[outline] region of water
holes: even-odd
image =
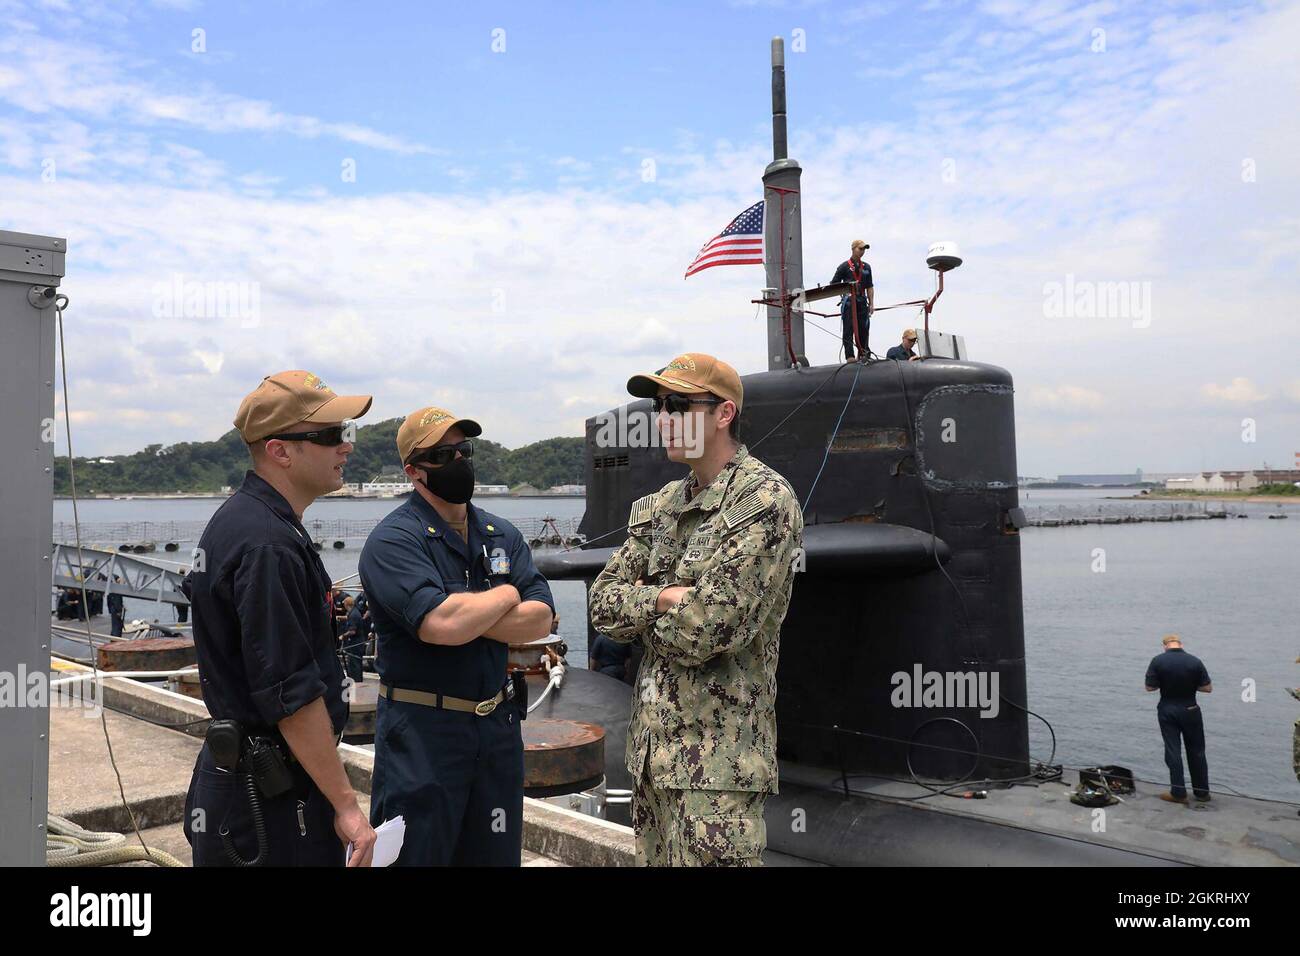
[[[1145,669],[1165,633],[1180,633],[1188,651],[1204,660],[1215,688],[1212,694],[1199,696],[1205,720],[1211,787],[1300,802],[1300,789],[1291,768],[1291,731],[1300,707],[1283,689],[1300,685],[1297,572],[1300,549],[1300,506],[1225,501],[1228,511],[1249,513],[1250,519],[1026,529],[1021,533],[1029,706],[1055,725],[1059,761],[1075,766],[1117,763],[1148,779],[1168,782],[1155,711],[1157,696],[1142,689]],[[1108,513],[1121,504],[1106,498],[1126,491],[1030,490],[1023,507],[1105,505]],[[1051,740],[1041,723],[1031,718],[1031,748],[1035,758],[1047,759]],[[1094,549],[1104,549],[1105,571],[1094,571]],[[1288,513],[1288,521],[1267,520],[1268,513]],[[1133,507],[1151,508],[1167,502],[1141,502]],[[1255,701],[1244,700],[1253,681]]]
[[[1300,504],[1254,505],[1228,500],[1223,507],[1251,514],[1250,519],[1025,529],[1021,536],[1030,707],[1055,725],[1058,761],[1073,766],[1118,763],[1151,780],[1168,780],[1155,713],[1156,695],[1143,691],[1144,670],[1166,632],[1181,633],[1189,651],[1203,659],[1214,681],[1214,694],[1202,695],[1212,785],[1294,802],[1300,796],[1291,766],[1291,729],[1300,707],[1282,688],[1300,685],[1297,568],[1300,539]],[[207,520],[220,500],[87,500],[80,505],[82,523]],[[1021,504],[1032,514],[1064,507],[1079,513],[1160,508],[1167,502],[1120,502],[1127,490],[1031,490],[1021,492]],[[552,587],[573,663],[586,666],[585,589],[578,582],[553,582]],[[519,524],[550,515],[562,520],[580,518],[585,506],[583,499],[483,499],[483,507]],[[389,512],[400,499],[320,501],[309,509],[304,520],[373,519]],[[355,572],[360,542],[350,542],[346,550],[322,552],[327,569],[337,579]],[[1031,750],[1036,759],[1048,759],[1051,739],[1040,722],[1030,719]],[[71,502],[55,502],[55,521],[71,521]],[[153,604],[134,609],[128,600],[127,616],[153,616]],[[1105,549],[1105,572],[1094,571],[1094,549]],[[1270,521],[1266,514],[1289,513],[1290,521]],[[1246,701],[1246,682],[1254,682],[1255,701]]]
[[[187,561],[190,549],[198,542],[197,531],[225,499],[142,499],[122,500],[92,499],[77,502],[84,543],[89,543],[97,527],[143,522],[173,523],[182,528],[194,527],[196,533],[180,538],[181,551],[171,555],[160,551],[143,557]],[[475,504],[524,528],[546,517],[554,517],[562,530],[584,514],[586,500],[579,498],[485,498]],[[551,587],[561,621],[560,633],[570,648],[572,661],[584,667],[586,663],[585,588],[581,582],[553,581]],[[338,520],[365,521],[380,519],[405,499],[386,499],[327,499],[314,502],[304,514],[304,526],[310,531],[316,521],[329,522]],[[355,574],[363,539],[345,538],[346,548],[338,551],[327,546],[321,553],[322,561],[334,581]],[[126,619],[159,617],[155,603],[128,599],[125,603]],[[72,501],[58,499],[54,504],[54,522],[72,523]],[[160,619],[173,622],[175,614],[171,607],[164,607]]]

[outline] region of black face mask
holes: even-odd
[[[420,464],[416,465],[425,473],[425,486],[431,493],[444,500],[456,504],[464,504],[471,500],[475,484],[475,475],[472,461],[464,458],[459,458],[439,468],[434,468]]]

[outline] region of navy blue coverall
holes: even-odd
[[[110,593],[106,600],[111,620],[111,636],[117,637],[122,635],[124,627],[124,599],[120,593]]]
[[[1197,689],[1211,683],[1210,676],[1201,660],[1180,648],[1169,648],[1152,659],[1146,674],[1146,687],[1160,689],[1160,698],[1157,709],[1158,720],[1165,746],[1165,760],[1170,772],[1172,796],[1182,799],[1186,796],[1182,749],[1185,744],[1194,794],[1202,799],[1209,794],[1208,770],[1202,713],[1196,700]]]
[[[854,358],[854,341],[853,319],[856,310],[860,343],[860,356],[865,357],[868,351],[870,319],[866,290],[873,287],[871,266],[861,259],[856,267],[850,258],[839,265],[832,279],[832,283],[853,281],[854,285],[854,294],[843,296],[841,302],[842,342],[846,359]]]
[[[357,601],[348,613],[341,646],[344,662],[345,671],[352,680],[359,682],[364,679],[363,662],[369,636],[369,621],[364,616],[364,604]]]
[[[467,542],[415,491],[370,534],[358,564],[377,639],[376,666],[383,685],[478,701],[493,699],[507,682],[507,645],[481,636],[459,646],[433,645],[418,637],[421,621],[452,594],[481,591],[506,582],[515,586],[522,601],[542,601],[555,611],[548,583],[535,568],[530,549],[518,530],[501,518],[467,505]],[[398,865],[466,865],[519,866],[521,855],[524,768],[519,706],[507,700],[486,716],[379,697],[371,798],[372,826],[402,814],[407,829]]]
[[[267,482],[250,470],[240,488],[220,507],[204,529],[194,567],[184,585],[194,611],[193,633],[204,701],[213,718],[238,720],[244,735],[275,736],[288,759],[294,787],[276,798],[261,800],[268,842],[266,865],[343,866],[345,849],[335,831],[333,807],[287,748],[275,725],[317,699],[323,698],[335,735],[341,735],[349,712],[342,690],[343,674],[338,658],[330,579],[306,532],[288,502]],[[219,832],[227,827],[236,851],[246,861],[257,857],[257,844],[250,805],[239,775],[218,769],[206,743],[200,751],[186,799],[184,833],[191,846],[195,866],[230,865]]]

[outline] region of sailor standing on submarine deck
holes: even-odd
[[[520,865],[523,805],[523,747],[520,723],[526,712],[523,689],[507,678],[507,645],[538,640],[549,633],[555,609],[548,583],[536,569],[527,543],[513,525],[470,504],[475,484],[472,437],[482,434],[479,424],[434,406],[409,414],[397,433],[398,454],[415,490],[373,530],[363,549],[359,569],[377,637],[376,664],[380,679],[370,820],[376,825],[401,814],[407,827],[398,865]]]
[[[696,353],[679,356],[657,374],[636,375],[627,383],[630,394],[652,398],[670,461],[688,463],[692,473],[633,503],[627,538],[592,585],[588,599],[594,628],[623,643],[640,640],[646,647],[635,685],[626,749],[627,768],[634,781],[633,810],[637,865],[757,866],[767,842],[763,811],[767,793],[777,793],[775,699],[780,627],[788,609],[804,523],[799,505],[787,480],[749,454],[736,438],[744,388],[733,367],[710,356]]]
[[[838,265],[831,283],[853,282],[852,291],[841,298],[842,345],[846,360],[854,361],[855,330],[858,343],[858,359],[866,361],[870,354],[868,343],[871,317],[874,310],[874,289],[871,266],[862,259],[864,251],[870,248],[864,240],[856,239],[851,244],[851,257]]]

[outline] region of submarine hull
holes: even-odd
[[[931,359],[921,362],[884,362],[771,371],[745,376],[741,437],[753,454],[788,478],[805,509],[806,562],[796,577],[790,609],[782,629],[777,706],[779,754],[784,760],[839,770],[939,780],[1019,778],[1029,767],[1012,379],[1003,368],[966,361]],[[686,474],[683,466],[669,461],[652,427],[637,432],[629,423],[653,422],[649,401],[638,401],[586,423],[587,509],[581,527],[588,549],[538,560],[543,574],[590,580],[624,538],[631,502]]]

